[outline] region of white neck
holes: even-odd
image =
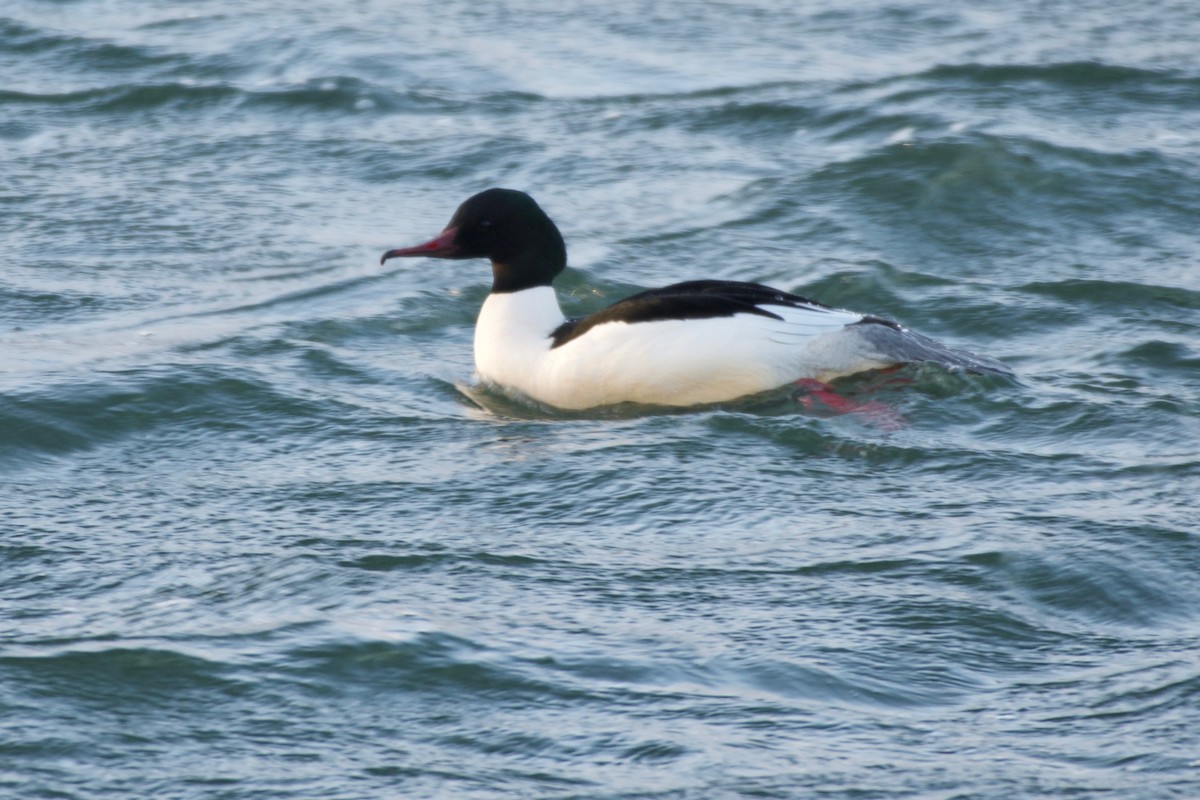
[[[481,308],[475,329],[474,348],[476,367],[481,378],[500,385],[526,389],[536,372],[538,363],[550,350],[552,343],[550,335],[564,320],[555,292],[551,286],[540,286],[515,292],[490,294]]]

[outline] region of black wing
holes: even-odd
[[[761,306],[814,307],[826,310],[830,307],[793,294],[755,283],[714,280],[696,280],[671,285],[638,293],[585,317],[568,320],[552,332],[553,347],[558,347],[582,335],[595,326],[611,322],[628,323],[725,317],[741,314],[752,314],[778,319],[783,318]]]

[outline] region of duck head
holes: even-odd
[[[515,292],[523,289],[549,285],[566,266],[565,243],[557,227],[536,202],[526,193],[510,189],[492,188],[470,197],[459,206],[442,232],[424,244],[390,250],[381,256],[381,264],[392,257],[426,257],[452,259],[489,258],[493,270],[493,292]]]

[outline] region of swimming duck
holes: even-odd
[[[640,292],[586,316],[567,320],[561,310],[552,282],[566,267],[566,245],[556,225],[528,193],[494,187],[471,197],[460,205],[443,231],[426,243],[384,252],[380,262],[399,257],[454,259],[488,258],[492,266],[492,288],[479,313],[474,336],[474,356],[479,377],[487,383],[555,407],[578,410],[626,402],[672,406],[686,406],[721,402],[795,383],[803,385],[914,362],[929,362],[977,373],[1012,374],[1001,362],[945,346],[889,320],[827,306],[800,296],[755,283],[720,280],[694,280]]]

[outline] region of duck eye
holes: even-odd
[[[483,219],[478,222],[479,227],[484,228],[489,228],[492,224],[491,219]]]

